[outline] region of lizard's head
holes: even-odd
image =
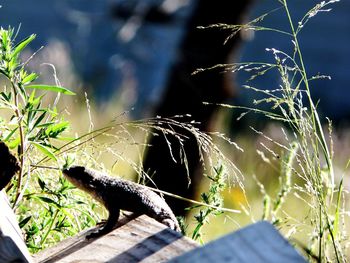
[[[92,174],[86,171],[85,167],[81,166],[72,166],[68,168],[67,168],[62,171],[66,178],[73,184],[77,187],[82,189],[86,189],[92,186],[94,178]]]

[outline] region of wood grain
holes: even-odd
[[[78,236],[66,240],[54,247],[46,250],[34,256],[35,261],[41,263],[58,262],[62,263],[75,262],[129,262],[165,262],[190,250],[198,246],[195,242],[183,236],[179,233],[171,230],[162,224],[147,216],[143,215],[117,228],[108,234],[97,239],[91,240],[86,240],[85,236],[90,233],[93,229],[84,232]]]
[[[265,221],[261,221],[230,234],[212,242],[211,242],[204,246],[191,251],[169,261],[172,263],[207,263],[211,262],[226,263],[268,263],[306,263],[305,259],[293,248],[271,224]]]

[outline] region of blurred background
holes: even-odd
[[[90,2],[82,0],[35,0],[28,2],[18,0],[2,1],[0,26],[8,26],[19,27],[18,40],[32,33],[37,34],[37,38],[30,47],[33,53],[43,46],[45,47],[37,53],[38,61],[54,64],[58,72],[58,76],[63,85],[75,89],[87,90],[98,104],[102,105],[118,98],[126,109],[134,108],[133,115],[139,117],[149,115],[162,97],[171,66],[174,62],[184,33],[187,20],[192,16],[196,0],[146,0],[142,1],[132,0],[102,0]],[[321,102],[319,107],[324,115],[338,121],[347,120],[350,115],[349,98],[349,86],[350,28],[350,1],[341,1],[333,6],[332,12],[322,13],[311,19],[300,36],[309,75],[324,74],[332,77],[332,81],[324,80],[314,82],[313,93]],[[292,47],[290,41],[277,33],[258,32],[253,35],[246,36],[245,43],[239,55],[240,61],[272,61],[272,56],[264,48],[273,48],[289,51]],[[277,7],[278,1],[260,0],[247,10],[250,17],[254,18]],[[291,14],[298,19],[318,1],[295,0],[290,2]],[[269,17],[265,19],[265,25],[286,29],[283,12],[275,12]],[[274,89],[278,84],[278,80],[272,75],[259,79],[257,86]],[[252,95],[238,87],[235,104],[249,104]],[[148,17],[151,11],[161,6],[165,13],[152,16]],[[244,84],[247,76],[239,75],[239,83]],[[41,66],[41,72],[49,69]]]
[[[19,29],[17,41],[33,33],[37,34],[37,38],[27,49],[27,58],[37,51],[29,66],[41,73],[40,83],[55,83],[52,68],[43,63],[52,63],[56,69],[61,85],[81,94],[82,99],[76,98],[84,103],[83,91],[87,93],[98,120],[108,121],[124,111],[130,111],[130,118],[137,119],[156,115],[156,108],[162,103],[173,66],[180,60],[182,44],[186,35],[188,23],[195,14],[197,4],[202,0],[99,0],[95,1],[73,0],[34,0],[30,1],[6,0],[1,2],[0,17],[0,26],[5,27],[11,26]],[[337,155],[337,169],[343,171],[350,155],[350,137],[345,127],[350,117],[350,1],[343,0],[331,6],[332,12],[322,13],[312,18],[300,35],[300,42],[309,76],[320,74],[331,76],[331,80],[324,79],[313,82],[312,91],[315,100],[320,102],[318,107],[322,116],[332,118],[339,132],[335,134],[334,145]],[[235,122],[238,113],[225,111],[216,116],[216,121],[235,133],[235,139],[244,150],[244,154],[222,147],[242,171],[246,178],[246,192],[253,191],[258,198],[249,200],[251,212],[237,216],[232,224],[218,225],[212,224],[210,239],[232,228],[232,225],[245,224],[255,216],[261,215],[262,206],[260,190],[255,180],[248,181],[256,177],[272,189],[278,182],[277,159],[269,163],[261,161],[261,153],[256,153],[263,138],[254,132],[237,134],[236,130],[238,126],[252,125],[260,120],[254,116],[249,114],[242,122]],[[276,33],[257,32],[240,36],[243,41],[236,49],[235,56],[228,61],[261,61],[273,62],[273,57],[265,48],[274,48],[290,52],[293,48],[291,41],[284,36]],[[238,105],[251,106],[256,94],[242,88],[248,77],[245,73],[238,73],[237,76],[230,76],[234,91],[228,93],[222,102]],[[242,21],[247,21],[278,7],[278,1],[268,0],[256,0],[252,5],[248,5],[241,17]],[[294,0],[289,3],[292,14],[297,21],[319,1]],[[239,208],[241,203],[248,202],[244,193],[237,187],[225,193],[225,207]],[[270,27],[288,29],[283,11],[275,11],[263,21],[264,25]],[[278,78],[272,74],[254,80],[254,86],[263,89],[276,89],[280,83]],[[277,138],[283,137],[280,130],[272,124],[264,127],[266,135]],[[79,127],[82,117],[74,116]],[[100,114],[107,109],[109,114]]]

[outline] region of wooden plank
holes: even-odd
[[[48,262],[55,259],[62,258],[68,255],[72,252],[73,248],[77,250],[82,247],[87,244],[86,236],[90,233],[96,230],[96,227],[82,231],[79,235],[78,235],[64,240],[52,247],[44,250],[38,253],[33,255],[35,262]],[[117,227],[119,227],[129,222],[132,218],[130,213],[123,213],[120,217]]]
[[[55,247],[46,250],[34,256],[35,261],[41,263],[58,262],[62,263],[75,262],[75,263],[82,262],[164,262],[198,246],[195,242],[168,228],[164,225],[147,216],[143,215],[117,228],[108,234],[100,238],[92,240],[86,240],[85,236],[93,230],[87,231],[78,236],[66,240]]]
[[[0,191],[0,246],[0,263],[15,262],[33,262],[33,261],[22,238],[22,233],[18,225],[16,217],[11,208],[6,195],[3,191]]]
[[[306,261],[271,224],[265,221],[261,221],[253,225],[251,225],[236,232],[209,243],[202,247],[195,249],[169,261],[172,263],[207,263],[211,262],[220,263],[267,263],[265,262],[274,263],[305,263]]]

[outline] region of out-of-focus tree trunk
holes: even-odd
[[[170,73],[163,99],[155,114],[166,118],[176,115],[190,114],[193,120],[200,122],[199,128],[204,131],[210,130],[210,121],[216,110],[216,106],[202,105],[204,101],[220,103],[234,95],[235,89],[231,74],[224,74],[219,70],[213,70],[194,75],[190,75],[198,68],[204,68],[230,62],[235,54],[242,40],[240,34],[236,35],[224,45],[224,41],[230,32],[216,28],[201,30],[196,27],[219,23],[236,25],[242,23],[250,5],[253,0],[224,0],[220,1],[206,0],[198,0],[192,16],[189,20],[183,40],[177,58]],[[198,146],[194,137],[190,134],[186,134],[190,139],[186,141],[184,147],[187,155],[189,172],[192,183],[189,183],[185,166],[179,161],[175,163],[169,153],[168,143],[170,142],[175,159],[180,160],[180,147],[177,139],[173,138],[167,143],[162,136],[155,136],[151,138],[149,148],[143,165],[148,174],[155,174],[152,178],[159,189],[189,198],[193,198],[202,173],[199,160]],[[185,213],[184,208],[189,205],[185,202],[170,197],[166,197],[169,204],[176,214],[180,215]],[[178,130],[182,135],[184,130]]]

